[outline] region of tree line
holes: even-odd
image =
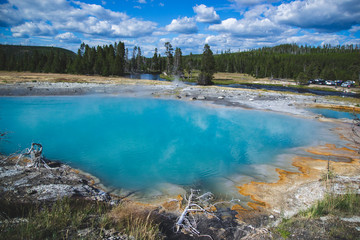
[[[333,80],[354,80],[359,81],[360,73],[360,45],[354,45],[337,46],[325,45],[323,47],[303,46],[299,46],[295,44],[286,44],[273,47],[266,47],[244,52],[233,53],[225,52],[215,56],[216,64],[216,70],[220,72],[231,72],[246,73],[258,78],[268,77],[271,78],[286,78],[295,79],[301,76],[310,79],[314,79],[319,78]]]
[[[266,77],[273,78],[289,78],[293,79],[300,78],[304,79],[319,78],[334,80],[338,79],[359,81],[360,73],[360,45],[333,46],[325,45],[321,47],[307,46],[301,46],[294,44],[285,44],[273,47],[265,47],[257,49],[233,53],[229,50],[214,54],[210,49],[209,45],[205,45],[203,54],[190,54],[184,57],[180,48],[174,48],[169,41],[164,44],[165,52],[163,57],[155,47],[153,57],[144,57],[140,46],[135,46],[129,50],[122,41],[114,44],[94,47],[82,43],[76,54],[64,49],[39,47],[25,47],[5,45],[0,45],[0,70],[63,73],[98,75],[107,76],[112,75],[121,76],[128,73],[165,73],[169,75],[177,75],[181,77],[186,73],[191,76],[194,69],[204,72],[211,70],[211,75],[215,72],[245,73],[258,78]],[[206,58],[210,54],[213,61]],[[207,78],[204,74],[199,77]],[[204,67],[208,64],[212,67]]]

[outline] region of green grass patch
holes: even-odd
[[[360,195],[353,193],[347,193],[345,194],[327,194],[324,199],[319,201],[314,205],[308,209],[299,213],[300,216],[315,218],[327,215],[341,216],[352,215],[360,214]]]
[[[282,219],[282,222],[275,228],[275,232],[280,235],[283,239],[287,239],[291,234],[291,231],[290,233],[289,229],[292,223],[291,224],[291,220],[287,219]]]
[[[174,76],[170,75],[160,74],[160,78],[164,79],[168,81],[173,81],[175,79]]]
[[[33,206],[32,209],[25,211],[19,216],[22,220],[17,223],[13,221],[13,218],[9,218],[5,215],[1,216],[3,223],[0,227],[1,239],[67,239],[71,235],[76,234],[78,229],[93,228],[102,228],[110,223],[100,216],[102,216],[109,211],[109,206],[103,203],[96,203],[83,200],[71,200],[67,198],[56,202],[50,206]]]

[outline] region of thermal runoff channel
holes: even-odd
[[[310,145],[320,141],[321,123],[314,121],[273,113],[250,110],[208,107],[185,101],[99,96],[79,96],[75,97],[0,97],[0,125],[3,131],[8,132],[7,142],[1,142],[1,152],[8,154],[18,151],[30,146],[32,142],[42,143],[44,150],[44,154],[48,159],[60,161],[90,173],[99,178],[104,184],[112,187],[130,189],[145,189],[163,183],[169,183],[179,185],[189,185],[231,175],[249,165],[270,163],[279,155],[292,148]]]

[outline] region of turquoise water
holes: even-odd
[[[224,177],[245,169],[247,165],[272,163],[278,154],[284,153],[292,148],[320,142],[321,128],[319,122],[261,111],[206,107],[197,105],[193,103],[169,100],[113,97],[103,96],[77,96],[75,97],[0,97],[0,131],[9,132],[8,137],[9,142],[0,141],[0,151],[8,154],[29,147],[33,141],[40,143],[44,146],[44,155],[49,159],[58,160],[95,175],[107,186],[135,190],[148,188],[161,183],[170,183],[180,185],[190,185],[200,182],[206,182],[219,177]]]
[[[323,116],[327,118],[333,118],[338,119],[345,118],[350,119],[354,119],[354,113],[350,112],[341,111],[329,109],[321,108],[311,108],[307,110],[317,114],[321,114]],[[359,118],[360,116],[360,114],[356,114],[356,117]]]

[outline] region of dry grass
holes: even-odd
[[[117,228],[122,230],[127,234],[134,237],[136,239],[163,239],[161,232],[159,228],[160,223],[156,223],[155,216],[153,213],[151,208],[145,205],[139,203],[131,202],[122,202],[121,204],[112,210],[109,214],[110,219],[117,224]]]
[[[31,208],[19,206],[13,206],[14,204],[8,201],[0,201],[0,239],[78,239],[78,230],[91,229],[92,231],[84,237],[87,239],[99,239],[103,234],[105,229],[114,229],[119,232],[137,239],[151,240],[156,239],[164,239],[158,224],[155,221],[155,214],[151,211],[152,209],[140,204],[131,202],[123,202],[119,205],[113,208],[109,205],[105,203],[65,198],[47,206],[45,205],[31,205]]]
[[[0,84],[18,83],[27,82],[68,82],[87,83],[110,84],[126,84],[130,85],[141,84],[145,85],[164,84],[168,84],[165,82],[151,80],[147,80],[133,79],[121,77],[114,77],[116,76],[111,77],[93,76],[81,75],[65,74],[43,73],[19,72],[14,72],[0,71]]]

